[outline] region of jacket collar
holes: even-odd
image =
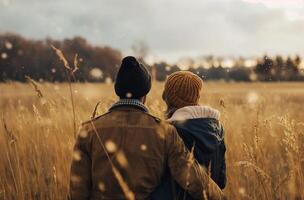
[[[219,120],[220,116],[220,112],[217,110],[207,106],[188,106],[176,110],[173,114],[171,118],[168,119],[169,122],[176,121],[180,121],[192,119],[203,118],[212,118],[218,120]]]
[[[147,113],[149,112],[146,106],[140,101],[136,99],[120,99],[119,101],[113,104],[109,110],[112,111],[114,109],[124,107],[130,107],[138,109],[143,111]]]

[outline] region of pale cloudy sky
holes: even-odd
[[[251,56],[280,53],[285,55],[298,53],[304,55],[304,0],[0,0],[0,32],[16,32],[30,38],[43,38],[48,37],[59,38],[72,37],[77,35],[82,36],[95,45],[108,45],[121,50],[126,54],[130,52],[131,47],[135,42],[140,40],[145,41],[150,48],[151,55],[156,59],[165,59],[169,61],[175,61],[184,56],[195,56],[213,54],[224,56]]]

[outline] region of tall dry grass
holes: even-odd
[[[228,183],[225,193],[230,199],[304,199],[304,106],[304,84],[296,83],[266,84],[241,84],[209,83],[204,85],[204,89],[202,93],[201,103],[212,106],[220,110],[222,114],[221,118],[225,128],[225,138],[227,146],[227,159]],[[72,88],[75,107],[75,119],[77,126],[83,121],[91,118],[92,112],[96,115],[105,112],[116,99],[111,84],[73,84],[73,88],[67,84],[38,84],[40,93],[30,84],[9,83],[0,85],[0,115],[1,119],[0,132],[0,200],[5,199],[65,199],[68,191],[69,168],[72,157],[72,149],[74,141],[74,123],[70,95],[70,88]],[[147,103],[151,113],[163,118],[164,104],[161,100],[162,84],[156,82]],[[97,102],[101,103],[96,106]]]

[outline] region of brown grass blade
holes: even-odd
[[[65,68],[71,71],[72,70],[71,67],[70,67],[68,62],[63,53],[60,49],[57,48],[52,45],[51,46],[52,48],[55,52],[59,58],[63,63]]]
[[[226,108],[225,103],[223,99],[222,100],[221,98],[219,103],[221,107]]]
[[[19,139],[12,133],[13,132],[9,130],[6,122],[4,116],[2,116],[2,120],[4,129],[6,134],[10,141],[10,143],[13,143],[17,141]]]
[[[79,70],[79,65],[78,58],[78,54],[75,54],[74,61],[74,70],[73,68],[72,73],[74,73]]]
[[[31,77],[27,76],[24,77],[31,83],[31,84],[34,88],[35,92],[36,91],[38,98],[43,98],[43,95],[40,89],[39,88],[37,82],[36,84],[36,80],[35,82]]]
[[[95,107],[92,114],[91,119],[94,119],[98,113],[97,112],[98,106],[99,106],[101,102],[98,102],[95,106]]]

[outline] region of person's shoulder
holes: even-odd
[[[156,125],[167,130],[168,131],[175,130],[175,127],[168,121],[155,116],[149,113],[145,113],[145,115],[149,117],[150,119],[154,121]]]
[[[103,114],[98,116],[82,122],[79,129],[78,134],[79,137],[80,135],[80,138],[90,138],[87,136],[93,135],[91,134],[98,130],[98,120],[102,120],[105,117],[111,113],[109,112],[107,112]]]
[[[152,120],[157,124],[161,124],[163,120],[162,120],[159,118],[147,112],[143,112],[146,116]]]
[[[145,113],[146,116],[152,121],[153,125],[156,129],[158,133],[159,134],[163,136],[174,133],[176,132],[176,128],[168,121],[155,116],[149,113]]]
[[[96,117],[92,118],[81,123],[84,127],[86,125],[89,124],[93,123],[98,120],[99,120],[108,115],[112,112],[109,111],[105,113]]]

